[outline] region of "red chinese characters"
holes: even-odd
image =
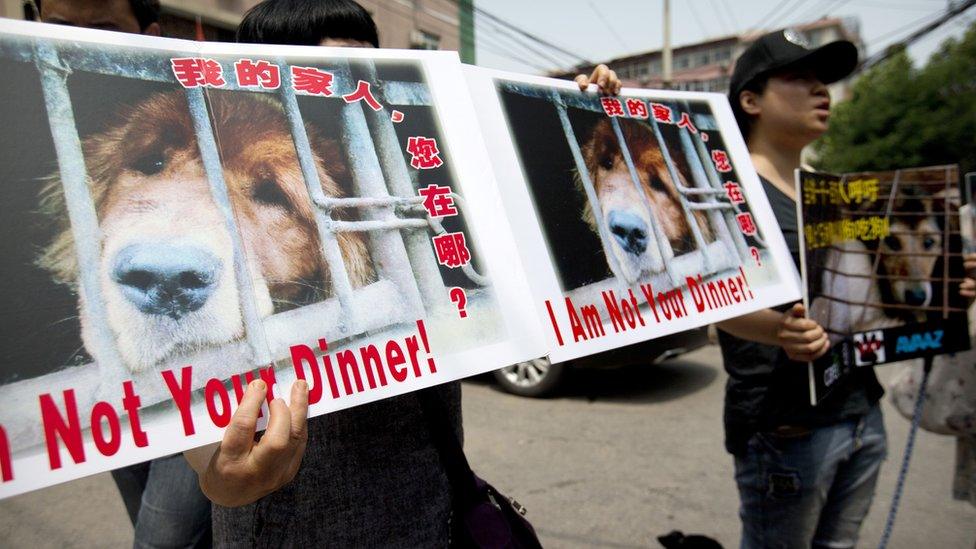
[[[359,101],[363,101],[371,108],[375,111],[382,110],[382,106],[374,97],[372,92],[370,83],[359,79],[356,90],[342,97],[346,103],[351,103]]]
[[[601,103],[606,114],[612,117],[621,117],[625,115],[621,101],[619,99],[611,97],[601,97]]]
[[[728,198],[732,204],[742,204],[746,202],[741,190],[741,188],[738,184],[728,180],[723,186],[726,192]]]
[[[408,139],[407,151],[411,154],[411,166],[417,169],[432,169],[440,167],[444,161],[440,158],[438,147],[435,139],[421,136],[415,136]]]
[[[431,184],[425,188],[418,190],[418,194],[424,198],[423,205],[430,217],[437,217],[454,216],[459,213],[455,205],[453,196],[451,196],[452,190],[450,186],[440,186]]]
[[[649,115],[646,103],[642,100],[636,99],[627,99],[626,102],[627,111],[630,117],[641,119],[648,119]]]
[[[242,87],[256,87],[264,89],[277,89],[280,85],[280,68],[276,65],[263,60],[240,59],[235,64],[235,70],[238,85]]]
[[[736,216],[736,219],[742,233],[749,236],[753,236],[757,234],[757,228],[751,213],[741,213]]]
[[[470,252],[466,246],[465,237],[462,232],[457,232],[453,233],[447,233],[432,238],[434,244],[437,258],[439,263],[450,268],[454,268],[461,267],[468,264],[471,258]]]
[[[726,152],[721,150],[712,150],[711,156],[717,170],[722,173],[727,173],[733,170]]]
[[[190,88],[206,86],[213,87],[222,87],[227,84],[223,77],[221,65],[216,60],[201,58],[172,58],[171,63],[174,75],[181,85],[186,88]]]
[[[332,73],[311,67],[305,67],[291,66],[292,85],[295,91],[304,93],[309,95],[330,96],[334,93],[332,89],[334,77]]]
[[[671,124],[673,123],[672,112],[670,108],[664,105],[657,103],[651,103],[651,112],[654,118],[658,122]]]
[[[690,118],[689,114],[682,112],[680,119],[677,124],[678,127],[687,129],[690,133],[697,134],[698,130],[693,123]]]

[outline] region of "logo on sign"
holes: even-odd
[[[944,330],[933,330],[935,331],[899,336],[896,343],[896,354],[906,354],[939,350],[943,348],[943,342]]]
[[[884,335],[882,331],[872,331],[854,335],[855,366],[870,366],[885,362]]]

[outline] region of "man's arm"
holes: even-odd
[[[236,507],[251,503],[273,492],[291,481],[297,473],[307,444],[308,385],[304,380],[298,380],[292,386],[290,407],[281,398],[273,400],[269,407],[270,413],[267,429],[258,442],[254,441],[258,416],[268,388],[262,380],[256,380],[249,384],[240,405],[235,412],[220,443],[184,452],[185,458],[197,473],[202,491],[214,503],[228,507]]]
[[[809,362],[821,357],[829,351],[830,343],[827,333],[818,323],[805,317],[806,310],[802,304],[796,304],[789,311],[782,313],[769,309],[759,311],[717,323],[718,328],[740,338],[768,345],[782,347],[790,359],[799,362]]]

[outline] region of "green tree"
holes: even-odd
[[[976,170],[976,24],[972,24],[960,40],[950,39],[944,42],[923,68],[916,69],[903,49],[883,63],[865,72],[854,85],[851,99],[836,106],[831,119],[829,132],[814,146],[817,153],[816,166],[820,169],[837,172],[887,169],[930,165],[959,163],[964,172]]]

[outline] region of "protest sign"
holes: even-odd
[[[853,369],[956,352],[970,348],[966,306],[958,291],[963,278],[959,175],[956,165],[881,172],[869,172],[838,175],[797,171],[798,211],[801,226],[802,272],[809,315],[827,330],[832,344],[831,353],[809,365],[811,402],[817,404]]]
[[[309,381],[312,416],[465,377],[547,353],[510,232],[505,217],[455,53],[206,44],[8,21],[0,21],[0,71],[6,76],[0,105],[5,123],[0,135],[3,268],[0,397],[0,498],[220,440],[247,382],[259,375],[272,387],[269,396],[286,395],[297,376]]]
[[[712,323],[801,298],[798,276],[724,95],[718,94],[624,89],[618,97],[601,97],[592,92],[584,95],[573,82],[466,67],[466,73],[507,212],[532,291],[533,302],[546,331],[551,361],[558,362]]]

